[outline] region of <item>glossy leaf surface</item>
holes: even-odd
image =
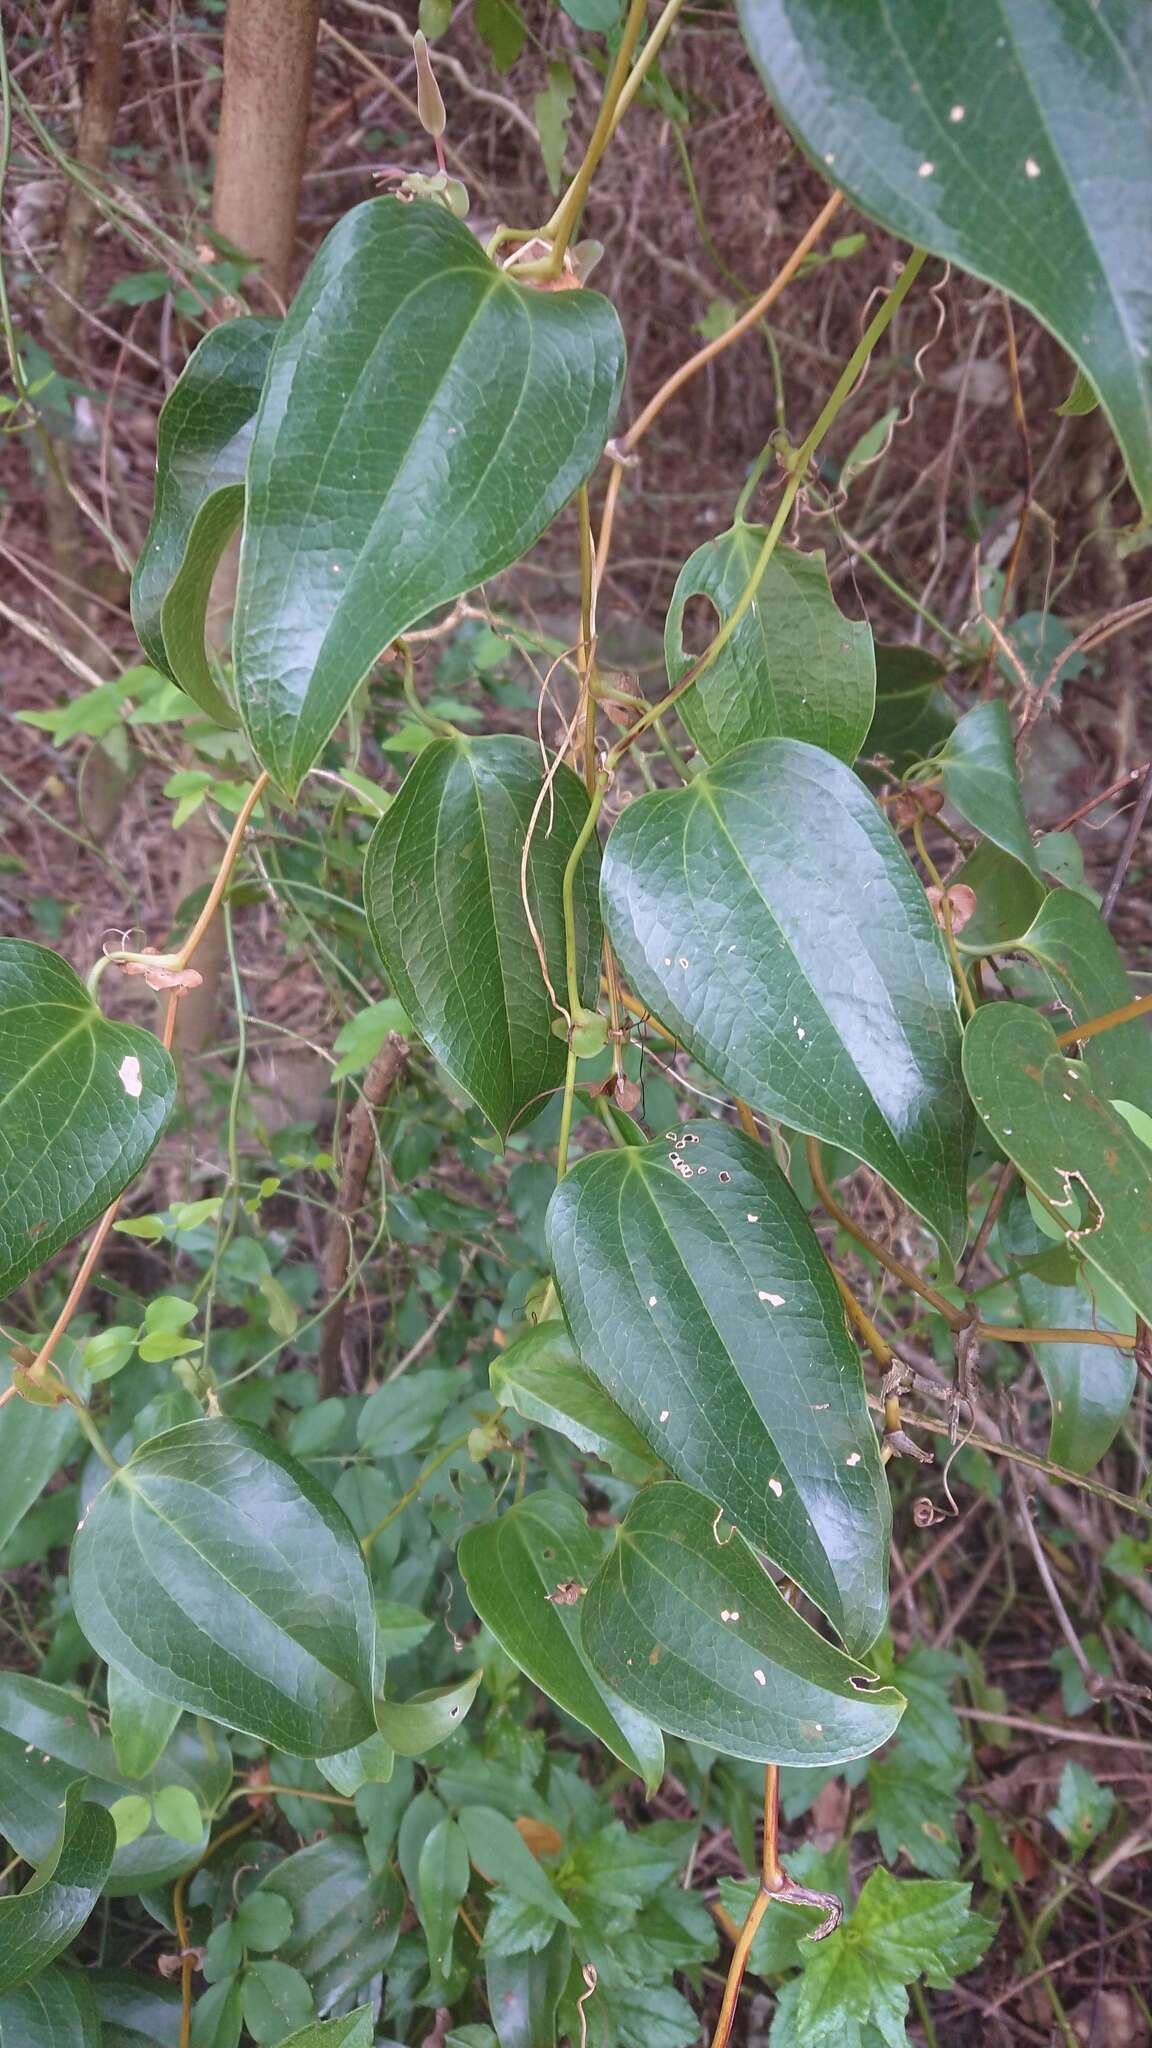
[[[0,1996],[0,2048],[101,2048],[100,2014],[86,1974],[76,1970],[50,1967],[38,1973],[33,1980]]]
[[[214,1808],[229,1784],[232,1763],[223,1745],[208,1744],[190,1727],[180,1729],[145,1782],[134,1780],[120,1771],[110,1734],[84,1712],[77,1712],[78,1696],[60,1686],[18,1673],[0,1674],[0,1829],[25,1860],[37,1862],[47,1854],[58,1829],[60,1806],[71,1784],[83,1782],[85,1797],[109,1807],[124,1797],[141,1792],[151,1798],[166,1786],[178,1786],[193,1795],[205,1813]],[[105,1893],[113,1898],[171,1881],[194,1860],[207,1839],[207,1823],[194,1847],[178,1842],[154,1825],[130,1844],[117,1848]]]
[[[714,761],[750,740],[787,737],[813,742],[849,763],[854,760],[869,729],[875,702],[876,670],[869,625],[845,619],[832,595],[824,554],[778,548],[772,556],[754,600],[721,654],[678,702],[678,716],[706,760]],[[765,536],[764,529],[741,523],[697,549],[684,566],[676,583],[665,626],[665,656],[670,687],[679,683],[696,657],[684,646],[683,615],[689,600],[704,596],[715,609],[708,636],[733,613],[751,576]]]
[[[895,0],[741,0],[745,37],[779,111],[811,156],[855,202],[889,229],[1005,289],[1040,316],[1091,380],[1110,418],[1146,512],[1152,504],[1152,246],[1132,243],[1127,223],[1147,217],[1152,185],[1146,102],[1152,30],[1143,0],[1106,0],[1082,7],[1063,0]]]
[[[543,778],[538,747],[524,737],[495,736],[471,741],[440,740],[424,749],[372,837],[365,865],[364,888],[371,933],[394,990],[426,1044],[502,1135],[530,1108],[538,1108],[563,1079],[567,1051],[549,1028],[554,1015],[521,892],[521,861],[529,829],[528,899],[558,997],[564,1001],[565,965],[561,885],[565,866],[588,810],[587,794],[574,773],[561,767],[532,827]],[[578,871],[576,892],[578,961],[584,999],[593,1002],[598,985],[600,940],[595,850],[591,848]]]
[[[492,1392],[500,1402],[527,1420],[558,1430],[583,1453],[601,1458],[619,1475],[637,1483],[658,1468],[658,1461],[643,1436],[579,1359],[565,1325],[558,1319],[539,1324],[498,1355],[489,1369]]]
[[[1126,1005],[1137,993],[1125,970],[1120,952],[1100,912],[1085,897],[1066,889],[1049,894],[1028,930],[1020,937],[1019,948],[1045,969],[1072,1022],[1083,1023]],[[1140,1017],[1084,1042],[1083,1058],[1093,1077],[1093,1086],[1113,1100],[1120,1098],[1152,1115],[1152,1038],[1147,1017]]]
[[[333,2019],[315,2022],[294,2033],[282,2043],[282,2048],[372,2048],[374,2036],[371,2006],[363,2006],[351,2014]]]
[[[829,1268],[792,1190],[767,1149],[721,1123],[701,1121],[643,1148],[597,1153],[579,1161],[555,1190],[547,1228],[556,1284],[581,1357],[674,1473],[715,1500],[753,1543],[798,1582],[857,1650],[875,1640],[886,1611],[889,1499],[859,1360]]]
[[[469,1598],[477,1614],[523,1672],[566,1712],[587,1727],[654,1792],[664,1774],[663,1741],[651,1722],[614,1697],[590,1667],[579,1644],[578,1617],[574,1606],[555,1599],[557,1588],[588,1584],[602,1562],[603,1548],[575,1501],[552,1492],[531,1494],[495,1520],[465,1532],[457,1552]]]
[[[634,991],[723,1085],[763,1113],[842,1147],[875,1168],[951,1246],[964,1232],[967,1120],[959,1080],[959,1025],[946,953],[919,881],[882,815],[855,774],[827,753],[784,739],[744,746],[681,790],[645,795],[622,813],[603,857],[602,900],[607,931]]]
[[[1090,1472],[1107,1451],[1130,1406],[1136,1382],[1136,1367],[1132,1352],[1093,1344],[1043,1344],[1036,1345],[1034,1354],[1050,1398],[1052,1415],[1047,1455],[1058,1465],[1079,1473]],[[1109,1327],[1097,1314],[1090,1299],[1080,1288],[1051,1285],[1033,1273],[1021,1272],[1016,1281],[1024,1324],[1037,1327],[1100,1329]]]
[[[376,1703],[376,1720],[381,1735],[396,1753],[403,1756],[421,1756],[454,1733],[465,1717],[474,1699],[483,1675],[478,1668],[456,1682],[432,1689],[404,1702],[381,1700]]]
[[[127,1186],[147,1160],[168,1117],[176,1094],[173,1062],[151,1033],[105,1019],[72,968],[49,949],[24,940],[0,939],[0,1299],[94,1219]]]
[[[0,1993],[8,1992],[32,1978],[68,1946],[92,1913],[111,1866],[115,1845],[115,1828],[106,1808],[83,1800],[81,1786],[72,1786],[64,1798],[59,1835],[50,1852],[18,1895],[0,1898]]]
[[[979,703],[958,721],[937,761],[948,800],[976,830],[1040,879],[1040,868],[1027,823],[1016,765],[1011,721],[1002,699]]]
[[[6,1542],[60,1466],[72,1455],[81,1433],[74,1408],[64,1401],[51,1410],[15,1397],[0,1408],[0,1470],[5,1475],[0,1493],[0,1545]],[[11,1383],[11,1366],[0,1362],[0,1391]]]
[[[329,1493],[254,1426],[220,1417],[181,1425],[146,1443],[95,1497],[77,1534],[71,1558],[72,1596],[79,1625],[98,1654],[119,1665],[149,1691],[296,1754],[320,1755],[353,1745],[372,1732],[375,1646],[371,1590],[359,1544]]]
[[[470,231],[440,206],[386,197],[354,207],[325,239],[276,338],[248,467],[248,495],[234,634],[238,701],[258,759],[293,795],[375,659],[406,628],[520,557],[547,527],[598,461],[615,418],[625,350],[617,315],[606,300],[589,291],[540,292],[494,266]]]
[[[391,1866],[373,1873],[361,1843],[347,1835],[332,1835],[291,1854],[264,1877],[253,1896],[271,1893],[288,1902],[292,1915],[292,1932],[277,1949],[278,1956],[306,1976],[320,2010],[346,2000],[387,1964],[398,1939],[404,1904],[402,1888]]]
[[[138,637],[154,665],[180,683],[199,708],[219,724],[234,725],[237,719],[213,679],[204,650],[204,619],[212,577],[226,543],[241,522],[244,500],[244,477],[256,411],[279,322],[243,316],[211,328],[194,350],[163,406],[157,424],[157,474],[153,515],[132,582],[132,613]]]
[[[500,2048],[551,2048],[556,2039],[557,2006],[568,1976],[572,1951],[570,1939],[565,1930],[559,1928],[543,1950],[512,1955],[492,1955],[487,1958],[486,1988],[489,2007]]]
[[[1145,1320],[1152,1319],[1152,1155],[1108,1101],[1094,1092],[1089,1067],[1066,1057],[1047,1018],[1019,1003],[986,1004],[970,1021],[964,1039],[964,1071],[973,1102],[988,1131],[1068,1231],[1084,1260],[1111,1281]]]
[[[737,1757],[795,1765],[828,1766],[870,1753],[895,1731],[905,1702],[891,1687],[877,1687],[873,1674],[818,1635],[788,1604],[741,1535],[723,1526],[717,1503],[678,1483],[653,1486],[636,1498],[617,1533],[616,1545],[583,1602],[582,1637],[587,1654],[611,1685],[668,1731]]]
[[[1036,873],[989,841],[982,841],[950,879],[950,888],[969,887],[975,894],[976,906],[971,918],[955,933],[959,952],[975,957],[1007,951],[1017,946],[1038,912],[1045,897],[1044,884]]]
[[[110,1732],[118,1769],[130,1780],[145,1777],[153,1768],[166,1747],[180,1716],[181,1707],[149,1693],[125,1672],[110,1666],[107,1681]]]

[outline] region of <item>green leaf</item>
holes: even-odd
[[[501,1885],[516,1898],[573,1927],[580,1925],[577,1918],[561,1897],[537,1858],[528,1847],[515,1825],[495,1809],[480,1805],[462,1807],[459,1820],[472,1864],[489,1883]]]
[[[812,157],[854,201],[892,232],[1011,292],[1051,329],[1100,394],[1146,512],[1152,504],[1152,381],[1149,376],[1152,251],[1132,248],[1127,222],[1144,207],[1144,158],[1127,150],[1127,138],[1142,131],[1148,66],[1145,10],[1133,0],[1108,0],[1070,16],[1062,0],[1043,0],[1023,11],[1008,0],[977,0],[943,9],[905,0],[893,8],[874,0],[741,0],[745,37],[780,113]]]
[[[1045,1343],[1035,1346],[1035,1356],[1053,1407],[1047,1456],[1068,1471],[1090,1472],[1107,1451],[1130,1406],[1136,1382],[1136,1367],[1132,1352],[1091,1345]],[[1023,1323],[1033,1327],[1101,1329],[1109,1327],[1081,1288],[1051,1285],[1031,1272],[1020,1272],[1016,1281]]]
[[[1004,702],[998,699],[976,705],[959,720],[933,766],[941,771],[945,793],[949,801],[976,830],[1040,879],[1041,871],[1026,819],[1015,759],[1012,725]]]
[[[153,1801],[153,1809],[157,1825],[167,1834],[180,1841],[198,1844],[202,1836],[204,1823],[198,1802],[191,1791],[183,1787],[171,1785],[158,1790]]]
[[[377,657],[407,628],[522,556],[590,473],[611,431],[623,379],[624,345],[617,316],[606,300],[588,291],[542,292],[495,268],[470,230],[440,206],[385,197],[358,205],[335,226],[315,258],[277,335],[254,433],[234,632],[238,700],[257,757],[290,796],[294,794]]]
[[[33,1977],[70,1945],[93,1911],[111,1867],[115,1846],[115,1828],[106,1808],[84,1801],[80,1784],[67,1789],[58,1839],[19,1895],[0,1898],[0,1993],[9,1992]]]
[[[374,1625],[370,1584],[359,1544],[328,1492],[256,1427],[222,1417],[183,1424],[145,1443],[95,1497],[75,1538],[71,1561],[72,1596],[78,1623],[95,1650],[159,1696],[297,1755],[319,1755],[352,1745],[373,1731]]]
[[[824,1767],[870,1753],[895,1731],[904,1703],[892,1688],[875,1688],[875,1675],[827,1642],[792,1609],[739,1533],[723,1527],[717,1503],[674,1481],[654,1487],[637,1496],[618,1532],[615,1546],[582,1605],[582,1641],[592,1663],[623,1698],[671,1733],[753,1761]]]
[[[252,2039],[259,2044],[274,2044],[283,2042],[286,2029],[299,2029],[312,2015],[314,2004],[307,1982],[299,1972],[282,1960],[251,1963],[245,1970],[241,1979],[241,1996],[244,2024]]]
[[[976,907],[971,917],[955,935],[960,953],[974,957],[1005,952],[1017,946],[1045,900],[1044,884],[1030,869],[989,841],[982,841],[950,879],[950,887],[969,887],[976,895]]]
[[[659,1466],[648,1443],[579,1359],[564,1324],[557,1318],[529,1330],[492,1361],[489,1376],[494,1397],[526,1420],[560,1431],[581,1452],[603,1459],[619,1477],[639,1483]]]
[[[373,2007],[363,2006],[350,2015],[314,2023],[293,2034],[282,2042],[281,2048],[374,2048]]]
[[[48,1853],[57,1832],[60,1806],[71,1784],[84,1781],[88,1797],[108,1807],[127,1794],[145,1792],[150,1799],[165,1784],[182,1784],[194,1793],[203,1810],[212,1810],[231,1783],[231,1759],[222,1747],[209,1749],[191,1729],[180,1730],[143,1783],[121,1773],[113,1752],[112,1740],[74,1693],[32,1677],[0,1673],[0,1829],[25,1861],[38,1861]],[[185,1848],[154,1827],[130,1846],[118,1848],[104,1894],[115,1897],[173,1881],[194,1859],[208,1837],[206,1826],[194,1850]]]
[[[583,1656],[575,1607],[550,1597],[561,1587],[588,1584],[602,1563],[603,1549],[574,1500],[554,1492],[530,1495],[496,1520],[467,1530],[459,1542],[458,1559],[472,1607],[516,1664],[550,1699],[590,1730],[655,1794],[664,1770],[663,1742],[652,1724],[610,1693]]]
[[[179,1986],[168,1986],[157,1976],[149,1980],[137,1975],[112,1971],[99,1971],[91,1974],[104,2027],[103,2048],[180,2048],[181,2001]]]
[[[332,1049],[339,1057],[331,1078],[336,1081],[365,1069],[382,1048],[390,1033],[406,1034],[411,1028],[411,1022],[401,1004],[393,997],[369,1005],[349,1019],[337,1034]]]
[[[768,1149],[719,1122],[697,1122],[643,1148],[597,1153],[579,1161],[557,1188],[547,1218],[555,1281],[581,1357],[671,1470],[720,1505],[724,1515],[814,1599],[854,1650],[868,1647],[884,1623],[887,1596],[889,1497],[866,1399],[861,1366],[827,1262],[795,1196]]]
[[[198,1999],[193,2011],[190,2041],[190,2048],[239,2048],[243,2025],[242,1981],[238,1973],[241,1959],[239,1954],[233,1969],[213,1983]],[[223,1930],[219,1925],[209,1938],[206,1948],[204,1968],[206,1973],[211,1969],[215,1945]]]
[[[465,1838],[457,1822],[447,1816],[437,1822],[426,1838],[420,1851],[418,1869],[417,1904],[428,1945],[429,1964],[434,1980],[444,1980],[451,1973],[453,1940],[458,1909],[468,1890],[470,1879],[470,1862]]]
[[[1098,909],[1084,897],[1065,888],[1049,894],[1017,946],[1045,969],[1072,1022],[1081,1024],[1129,1003],[1137,992],[1127,976],[1120,952]],[[1146,1018],[1137,1018],[1085,1042],[1083,1057],[1098,1090],[1113,1099],[1119,1097],[1152,1114],[1152,1039]]]
[[[966,1228],[967,1119],[959,1079],[959,1024],[947,955],[920,883],[892,832],[855,774],[831,756],[800,742],[779,739],[742,748],[680,790],[643,795],[619,819],[605,852],[601,890],[606,929],[635,992],[724,1086],[764,1114],[840,1146],[874,1167],[951,1246],[959,1246]]]
[[[870,627],[844,618],[832,595],[824,552],[806,554],[785,547],[773,553],[754,600],[720,655],[678,702],[678,715],[705,760],[714,761],[748,741],[782,737],[808,741],[851,763],[868,733],[875,703],[876,671]],[[707,637],[736,610],[766,536],[763,529],[741,523],[697,549],[680,571],[665,624],[665,656],[670,687],[676,686],[697,658],[683,644],[683,614],[690,599],[707,598],[713,615]]]
[[[1096,410],[1099,403],[1095,389],[1082,370],[1077,367],[1072,385],[1066,398],[1055,410],[1058,416],[1083,416]]]
[[[173,1105],[176,1079],[172,1061],[152,1033],[105,1018],[71,967],[48,949],[22,939],[0,939],[0,1299],[94,1219],[132,1181],[150,1155]]]
[[[148,1827],[152,1814],[151,1802],[141,1795],[130,1794],[116,1801],[110,1809],[116,1832],[116,1847],[121,1848],[127,1846],[140,1837]]]
[[[429,41],[435,41],[446,32],[451,23],[453,4],[453,0],[420,0],[418,12],[418,25]]]
[[[468,1390],[454,1370],[428,1367],[401,1380],[385,1384],[366,1400],[358,1418],[357,1439],[362,1447],[380,1456],[397,1457],[419,1446],[435,1433],[449,1408]]]
[[[497,70],[503,74],[512,68],[523,47],[527,33],[517,0],[476,0],[473,17],[476,32],[487,48]]]
[[[218,724],[234,726],[237,718],[213,679],[205,652],[204,619],[213,573],[243,513],[245,472],[256,411],[279,323],[271,318],[235,318],[211,329],[196,347],[161,410],[157,427],[157,473],[153,515],[132,582],[132,613],[137,635],[155,666],[180,683],[199,708]]]
[[[875,645],[876,691],[874,716],[860,751],[864,757],[882,756],[891,761],[894,772],[901,777],[917,762],[929,755],[949,734],[955,723],[955,713],[948,698],[938,684],[945,671],[944,663],[921,648],[903,644],[879,645]]]
[[[0,1410],[0,1470],[5,1475],[0,1495],[0,1546],[5,1545],[58,1469],[72,1456],[80,1433],[75,1409],[65,1401],[47,1411],[18,1397],[9,1399]],[[0,1360],[0,1390],[11,1385],[11,1364]]]
[[[256,1889],[242,1900],[236,1912],[236,1927],[244,1948],[265,1952],[277,1949],[288,1939],[292,1931],[293,1917],[291,1906],[282,1893],[268,1889]]]
[[[899,1744],[895,1754],[870,1768],[867,1782],[871,1804],[865,1823],[875,1829],[885,1860],[895,1864],[903,1852],[913,1868],[939,1878],[953,1878],[960,1868],[960,1848],[954,1825],[958,1789],[965,1773],[963,1763],[942,1778],[925,1772],[918,1762],[901,1754]]]
[[[281,2048],[374,2048],[373,2007],[364,2005],[350,2015],[313,2023],[282,2041]]]
[[[570,106],[575,95],[575,83],[570,66],[564,59],[553,59],[548,64],[547,85],[535,95],[533,105],[540,148],[550,189],[554,194],[558,191],[563,173],[568,139]]]
[[[101,2024],[95,1996],[86,1976],[75,1970],[49,1968],[40,1972],[34,1981],[0,1996],[0,2048],[101,2048]]]
[[[486,1988],[488,2003],[500,2048],[553,2048],[557,2038],[556,2010],[569,1972],[572,1950],[570,1936],[560,1927],[542,1951],[511,1956],[489,1955],[486,1966]]]
[[[330,1836],[290,1855],[263,1878],[256,1893],[274,1892],[286,1900],[292,1911],[292,1929],[279,1954],[307,1978],[320,2009],[348,2000],[387,1965],[398,1939],[405,1903],[403,1888],[389,1864],[374,1874],[360,1842],[346,1834]]]
[[[1089,1771],[1074,1761],[1068,1761],[1063,1768],[1056,1803],[1047,1813],[1046,1818],[1064,1837],[1075,1855],[1082,1855],[1102,1833],[1115,1806],[1115,1795],[1111,1788],[1100,1784]]]
[[[456,1732],[471,1706],[483,1676],[482,1668],[478,1668],[463,1679],[416,1695],[406,1702],[376,1701],[376,1718],[379,1732],[396,1753],[403,1756],[421,1756]]]
[[[619,26],[622,12],[621,0],[561,0],[562,9],[577,26],[587,31],[608,35]]]
[[[317,1759],[318,1767],[336,1792],[350,1798],[364,1785],[373,1783],[384,1784],[391,1780],[395,1763],[395,1752],[379,1733],[374,1733],[361,1743],[347,1750]]]
[[[991,1003],[978,1010],[964,1033],[964,1072],[972,1100],[989,1133],[1052,1210],[1085,1261],[1114,1285],[1145,1320],[1152,1320],[1152,1270],[1146,1249],[1152,1228],[1152,1159],[1123,1116],[1093,1092],[1086,1063],[1067,1059],[1047,1018],[1019,1003]]]
[[[440,740],[423,751],[372,838],[365,863],[364,890],[372,936],[394,990],[437,1059],[478,1104],[501,1137],[525,1112],[538,1108],[563,1079],[567,1052],[549,1030],[555,1012],[548,996],[521,892],[521,861],[529,828],[528,897],[553,986],[564,1001],[565,961],[561,888],[565,866],[588,812],[588,798],[577,777],[562,766],[542,803],[540,750],[524,737],[494,736],[476,740]],[[575,879],[578,976],[584,1003],[596,1002],[601,933],[596,902],[597,861],[591,848]]]

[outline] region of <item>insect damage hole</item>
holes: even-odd
[[[137,1099],[142,1095],[143,1085],[140,1062],[138,1056],[129,1054],[124,1057],[118,1069],[118,1077],[126,1094]]]

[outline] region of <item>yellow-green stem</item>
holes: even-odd
[[[579,220],[593,177],[613,132],[616,112],[625,84],[646,11],[647,0],[631,0],[621,40],[597,118],[582,161],[569,187],[543,232],[552,241],[551,253],[546,265],[546,274],[558,276],[569,243]]]

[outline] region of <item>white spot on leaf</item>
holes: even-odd
[[[118,1075],[125,1093],[132,1097],[137,1098],[141,1097],[143,1085],[139,1057],[129,1054],[124,1057],[118,1070]]]
[[[759,1291],[758,1296],[759,1300],[774,1307],[784,1305],[785,1298],[777,1294],[766,1291]]]
[[[766,1685],[766,1677],[764,1672],[759,1668],[755,1668],[753,1675],[757,1682],[762,1686]]]
[[[770,1491],[778,1498],[782,1497],[783,1487],[779,1479],[775,1478],[770,1478],[767,1483]]]

